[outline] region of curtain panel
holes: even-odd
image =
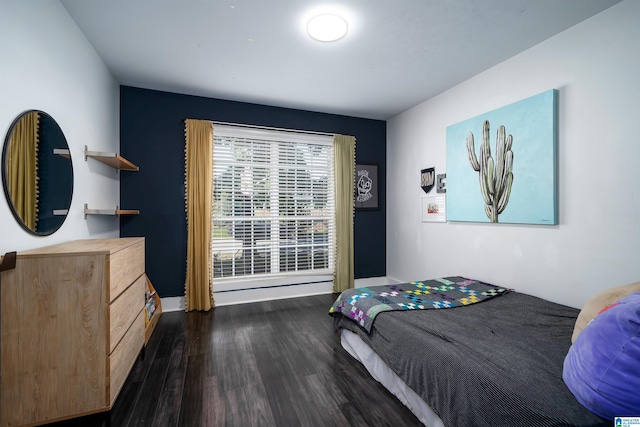
[[[7,176],[9,193],[16,212],[30,230],[36,231],[37,220],[38,185],[37,178],[37,157],[39,138],[39,113],[32,112],[24,115],[16,125],[11,135],[8,152]]]
[[[185,160],[186,194],[187,238],[187,266],[185,286],[185,295],[186,311],[207,311],[214,307],[214,303],[212,291],[211,236],[213,177],[213,126],[211,122],[207,121],[187,119],[185,123]]]
[[[341,292],[354,286],[354,185],[355,163],[355,136],[335,135],[334,140],[335,172],[336,221],[336,256],[333,285],[334,292]]]

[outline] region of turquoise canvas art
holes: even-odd
[[[557,90],[550,90],[540,94],[447,127],[446,142],[447,188],[446,193],[447,221],[455,221],[554,225],[558,223],[557,198]]]

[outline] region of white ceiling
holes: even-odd
[[[330,113],[385,120],[519,53],[615,4],[620,0],[352,0],[335,1],[296,0],[60,0],[121,85]],[[333,43],[316,42],[305,34],[305,25],[309,18],[322,12],[338,12],[349,21],[349,33],[345,38]]]

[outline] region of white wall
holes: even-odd
[[[636,128],[640,119],[640,24],[640,1],[627,0],[590,19],[397,116],[387,123],[387,276],[402,281],[457,275],[468,276],[580,308],[588,297],[599,290],[640,280],[640,142]],[[558,115],[559,226],[532,226],[451,222],[445,223],[422,223],[420,217],[420,199],[424,194],[419,185],[419,169],[436,166],[436,174],[446,172],[446,126],[553,88],[559,89]]]
[[[0,134],[3,140],[14,118],[26,110],[37,109],[47,112],[56,120],[64,133],[71,151],[74,176],[74,192],[69,216],[57,232],[47,237],[33,236],[24,231],[15,220],[4,196],[0,196],[0,255],[13,250],[24,250],[76,239],[119,237],[119,225],[117,217],[91,217],[85,220],[83,216],[84,202],[95,208],[114,208],[119,202],[119,175],[112,169],[91,159],[84,161],[83,146],[88,145],[90,150],[119,151],[119,86],[102,61],[58,0],[0,0]]]

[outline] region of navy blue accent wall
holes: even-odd
[[[120,218],[120,237],[142,236],[146,238],[146,272],[161,297],[183,296],[186,267],[186,226],[184,192],[184,119],[201,119],[264,126],[352,135],[356,137],[356,162],[361,163],[375,163],[379,165],[379,209],[374,211],[356,211],[354,228],[355,248],[355,278],[384,276],[386,272],[386,215],[385,211],[386,169],[386,121],[374,120],[185,95],[123,86],[120,90],[121,155],[140,167],[140,172],[121,172],[121,209],[140,209],[140,215]]]

